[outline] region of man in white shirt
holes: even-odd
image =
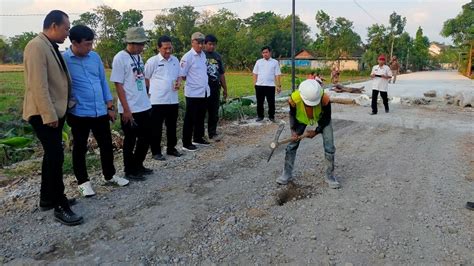
[[[192,48],[182,58],[180,64],[180,76],[186,80],[184,91],[184,93],[186,100],[186,108],[183,127],[183,135],[182,139],[183,145],[183,150],[192,151],[198,150],[195,144],[202,145],[209,145],[208,141],[204,139],[204,123],[207,103],[207,99],[210,95],[210,88],[208,84],[207,68],[206,61],[206,56],[203,50],[205,35],[199,32],[192,33],[191,42]]]
[[[145,84],[144,71],[144,63],[140,55],[144,48],[145,44],[148,40],[142,27],[132,27],[127,30],[125,41],[127,45],[126,49],[121,51],[116,54],[113,60],[110,80],[114,83],[117,90],[118,100],[118,108],[121,118],[121,126],[124,133],[123,151],[124,169],[125,175],[128,179],[137,180],[144,180],[146,174],[150,174],[154,171],[143,166],[143,165],[149,146],[151,128],[150,116],[151,106]]]
[[[175,148],[177,143],[176,128],[179,108],[178,91],[181,85],[181,79],[179,75],[180,68],[178,59],[172,55],[172,42],[169,36],[164,35],[158,38],[157,44],[159,53],[149,59],[145,65],[145,82],[150,95],[150,99],[152,106],[151,116],[152,122],[152,136],[151,145],[152,157],[156,160],[166,160],[162,154],[161,149],[161,145],[163,122],[166,124],[167,142],[167,154],[178,157],[182,155]]]
[[[385,65],[385,56],[381,54],[378,58],[378,65],[374,66],[370,75],[373,80],[372,87],[372,105],[371,103],[372,110],[371,115],[376,115],[378,111],[377,102],[379,91],[382,98],[386,113],[390,112],[389,111],[388,98],[387,92],[388,88],[388,81],[392,78],[392,74],[389,66]]]
[[[278,61],[272,58],[271,57],[271,48],[268,46],[264,46],[261,50],[263,58],[259,59],[256,63],[253,70],[253,80],[255,88],[257,101],[257,117],[256,121],[258,122],[264,120],[264,102],[266,97],[268,105],[268,116],[270,121],[275,122],[275,87],[278,94],[281,92],[281,84],[280,77],[281,73]]]

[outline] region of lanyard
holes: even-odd
[[[141,60],[140,55],[136,55],[138,56],[138,62],[135,58],[128,50],[124,50],[128,53],[132,60],[137,70],[137,74],[141,74],[140,62]]]

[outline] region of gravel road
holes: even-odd
[[[147,165],[155,169],[155,174],[143,182],[134,182],[124,188],[100,186],[101,179],[94,178],[97,195],[92,198],[80,198],[74,209],[85,217],[84,225],[69,228],[53,221],[51,212],[41,212],[36,208],[39,186],[39,175],[24,176],[18,183],[0,188],[0,264],[133,264],[137,265],[160,264],[284,264],[301,265],[310,264],[333,265],[404,264],[474,264],[474,212],[464,208],[465,201],[474,201],[473,110],[440,104],[421,106],[393,105],[390,113],[369,116],[369,107],[333,104],[333,124],[336,149],[336,173],[342,184],[342,189],[331,189],[323,182],[324,156],[321,137],[303,141],[298,151],[295,182],[287,186],[276,185],[275,178],[281,173],[284,159],[284,146],[276,150],[270,162],[266,163],[271,139],[278,125],[270,123],[240,125],[236,122],[222,125],[223,139],[197,152],[163,162],[146,161]],[[67,177],[66,184],[68,196],[78,196],[73,177]],[[286,113],[280,113],[279,118],[287,120]],[[281,136],[290,135],[287,128]]]

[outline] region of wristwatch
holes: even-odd
[[[109,107],[106,109],[109,111],[115,111],[115,107],[113,105]]]

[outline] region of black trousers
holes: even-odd
[[[265,98],[266,98],[268,105],[268,116],[270,119],[274,119],[275,113],[275,87],[273,86],[258,86],[256,85],[255,87],[257,103],[257,116],[260,118],[264,118],[264,104]]]
[[[378,96],[379,92],[378,90],[372,90],[372,102],[371,104],[373,114],[378,112],[377,103]],[[386,91],[380,91],[380,94],[383,101],[383,105],[384,105],[386,111],[389,111],[388,99],[388,95]]]
[[[145,159],[150,145],[151,133],[151,109],[141,112],[133,113],[134,123],[124,123],[121,118],[121,126],[124,133],[123,149],[124,173],[131,174],[137,173],[138,170],[143,167],[143,163]]]
[[[40,115],[30,117],[29,121],[42,145],[44,153],[43,156],[41,176],[40,201],[40,205],[47,205],[57,207],[55,206],[63,205],[68,206],[67,199],[64,193],[63,171],[64,153],[62,141],[62,131],[65,119],[63,118],[59,120],[59,124],[57,128],[53,128],[43,124],[43,121]]]
[[[81,117],[69,114],[67,118],[67,122],[71,128],[73,139],[73,149],[72,153],[73,165],[73,169],[79,185],[88,181],[89,181],[88,176],[86,162],[87,145],[90,132],[91,130],[100,150],[100,157],[103,175],[106,180],[110,180],[116,172],[113,161],[114,160],[112,140],[108,115],[97,117]]]
[[[186,97],[186,108],[183,127],[183,134],[182,141],[184,146],[191,145],[193,140],[195,141],[199,141],[203,139],[205,131],[204,129],[205,113],[206,115],[207,98]]]
[[[152,111],[151,115],[152,123],[151,121],[152,127],[151,150],[153,155],[161,154],[161,144],[163,125],[163,121],[166,125],[167,147],[167,151],[174,151],[177,143],[176,128],[178,116],[179,108],[179,104],[159,104],[152,106]]]
[[[208,136],[211,137],[216,135],[217,133],[217,124],[219,120],[219,116],[220,96],[220,85],[218,86],[210,86],[211,92],[210,96],[208,98],[207,102],[208,124]]]

